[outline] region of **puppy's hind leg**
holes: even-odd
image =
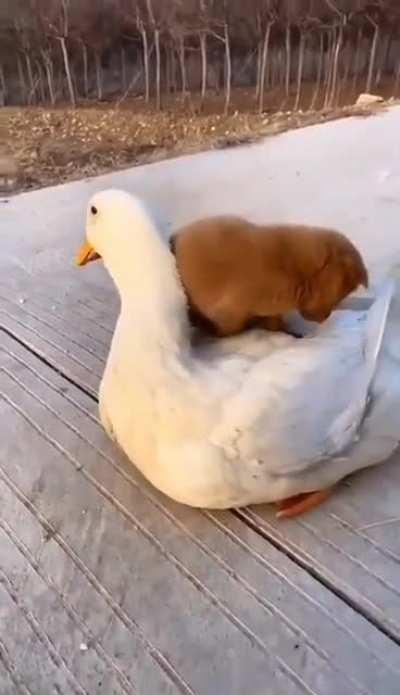
[[[207,307],[205,314],[207,318],[213,325],[215,329],[215,334],[219,337],[228,337],[240,333],[246,329],[248,324],[248,316],[237,298],[228,293],[220,298],[212,305]]]
[[[286,327],[282,316],[267,316],[265,317],[260,317],[257,321],[257,325],[269,331],[276,332],[286,332]]]

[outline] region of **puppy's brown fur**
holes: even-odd
[[[177,265],[188,299],[192,319],[221,336],[231,335],[239,332],[256,322],[271,330],[282,330],[284,326],[282,315],[297,309],[305,319],[323,322],[340,302],[360,285],[368,286],[368,275],[360,253],[344,235],[334,230],[293,225],[274,225],[260,227],[237,217],[220,217],[200,220],[181,229],[171,240],[171,247],[176,257]]]

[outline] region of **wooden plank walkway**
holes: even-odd
[[[234,695],[400,695],[400,552],[398,503],[400,483],[399,455],[383,466],[362,473],[340,487],[336,495],[321,508],[299,520],[278,523],[268,506],[219,513],[193,510],[174,503],[150,487],[103,433],[97,417],[97,391],[118,310],[116,294],[100,267],[77,271],[71,261],[79,230],[67,241],[69,198],[70,187],[57,189],[60,247],[51,227],[43,229],[33,201],[41,200],[44,192],[20,199],[0,221],[10,220],[15,230],[30,218],[37,237],[31,239],[24,232],[13,240],[5,227],[6,251],[0,258],[0,695],[82,695],[159,694]],[[82,201],[88,196],[78,188]]]
[[[45,278],[37,287],[27,273],[13,269],[11,285],[3,279],[0,285],[0,425],[0,613],[0,693],[48,693],[242,693],[279,694],[310,693],[325,695],[386,692],[398,695],[400,672],[400,570],[395,525],[381,523],[396,517],[398,467],[395,463],[360,476],[321,509],[299,521],[277,523],[268,506],[223,513],[200,512],[174,504],[152,489],[103,433],[97,419],[96,393],[118,308],[114,291],[107,285],[97,287]],[[380,494],[373,508],[367,491],[379,477]]]

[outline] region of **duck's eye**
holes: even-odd
[[[98,214],[98,210],[95,206],[91,206],[91,212],[93,215],[97,215]]]

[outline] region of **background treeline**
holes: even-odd
[[[263,111],[266,93],[277,89],[298,108],[305,83],[311,95],[309,107],[315,108],[336,106],[345,90],[373,92],[389,82],[392,95],[398,95],[400,79],[400,0],[206,0],[0,0],[0,104],[55,104],[68,101],[73,105],[90,100],[123,99],[130,95],[142,94],[146,102],[152,101],[160,109],[169,95],[181,94],[184,100],[196,91],[203,102],[211,90],[223,95],[224,109],[230,111],[233,87],[253,88],[255,104]]]

